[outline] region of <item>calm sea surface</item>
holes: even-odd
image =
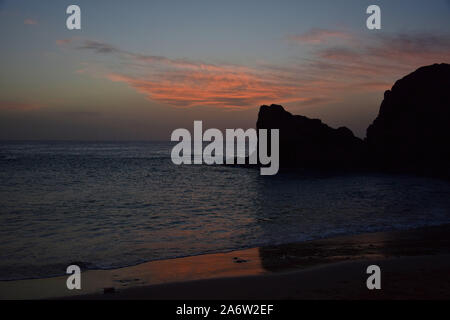
[[[259,170],[233,167],[200,165],[174,166],[170,159],[171,144],[158,142],[136,143],[1,142],[0,147],[0,280],[48,276],[65,274],[65,267],[74,262],[88,268],[97,269],[127,266],[147,261],[257,246],[382,230],[403,229],[419,226],[450,223],[450,182],[403,175],[363,174],[320,175],[309,173],[280,173],[276,176],[259,176]]]

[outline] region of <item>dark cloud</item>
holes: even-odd
[[[97,53],[106,54],[122,53],[124,52],[120,50],[113,46],[106,43],[98,42],[99,41],[86,40],[82,45],[77,48],[82,49],[92,50]]]
[[[450,52],[450,35],[444,34],[414,33],[416,34],[394,34],[396,35],[383,34],[378,36],[378,48],[373,48],[369,52],[369,54],[379,55],[383,55],[383,52],[390,52],[397,51],[405,53],[419,54],[426,52]]]

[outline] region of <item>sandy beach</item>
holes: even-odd
[[[82,290],[67,290],[65,283],[67,276],[50,278],[0,282],[0,299],[50,299],[54,298],[75,299],[180,299],[184,300],[205,299],[450,299],[450,225],[402,231],[382,232],[340,237],[283,245],[262,247],[236,251],[149,262],[135,266],[111,270],[90,270],[82,272]],[[366,288],[367,267],[373,264],[380,265],[382,289],[370,291]]]
[[[300,299],[304,300],[315,299],[336,300],[409,299],[450,299],[450,255],[393,258],[380,260],[368,260],[339,263],[298,271],[267,275],[212,279],[159,285],[129,289],[110,295],[95,295],[81,296],[82,299],[148,299],[164,300],[168,299],[183,300],[254,300],[287,300]],[[365,273],[366,267],[373,264],[380,266],[382,273],[382,289],[371,291],[367,289],[366,284],[367,275]]]

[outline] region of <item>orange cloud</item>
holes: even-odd
[[[201,70],[177,70],[165,73],[154,79],[138,78],[116,74],[109,74],[107,78],[113,81],[126,83],[152,100],[180,107],[207,106],[235,109],[247,108],[275,101],[281,103],[291,101],[302,101],[306,99],[299,96],[297,87],[272,81],[244,71],[235,70],[229,67],[217,67],[217,70],[212,71],[208,68]]]

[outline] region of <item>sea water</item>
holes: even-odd
[[[375,231],[405,229],[422,226],[450,223],[450,185],[449,181],[405,175],[392,175],[372,173],[342,174],[283,171],[274,176],[260,176],[259,170],[238,167],[198,165],[178,166],[172,163],[170,156],[173,143],[161,142],[0,142],[0,280],[19,279],[63,275],[67,266],[73,262],[84,268],[99,269],[122,267],[153,260],[224,251],[273,244],[284,243]]]

